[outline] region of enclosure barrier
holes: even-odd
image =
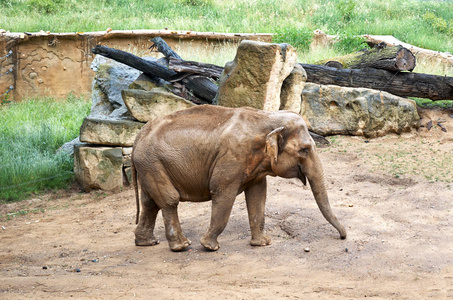
[[[90,95],[92,82],[95,73],[90,67],[95,55],[90,50],[97,45],[103,45],[135,53],[140,56],[154,56],[149,48],[152,44],[149,40],[154,37],[160,36],[172,47],[179,49],[190,47],[194,51],[214,49],[227,43],[239,44],[243,39],[256,40],[271,42],[272,34],[246,34],[182,31],[160,30],[139,30],[127,31],[114,30],[98,32],[50,33],[45,31],[34,33],[0,33],[0,53],[8,62],[8,80],[3,79],[7,77],[0,77],[0,90],[9,92],[9,100],[18,101],[32,97],[41,96],[51,96],[57,99],[65,98],[72,93],[77,96]]]

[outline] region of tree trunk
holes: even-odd
[[[212,103],[212,101],[216,95],[218,89],[217,85],[208,78],[202,76],[196,75],[192,75],[190,72],[188,76],[184,74],[180,79],[182,83],[198,97],[208,100],[209,103]],[[159,37],[155,37],[150,40],[155,44],[151,47],[156,47],[158,51],[162,53],[166,57],[168,61],[172,59],[181,59],[181,57],[174,51],[168,45],[163,39]]]
[[[374,47],[375,48],[364,50],[343,56],[324,60],[314,63],[336,67],[336,63],[340,63],[340,68],[349,69],[358,69],[369,68],[382,69],[390,71],[412,71],[415,67],[416,61],[415,57],[410,50],[401,46],[388,47],[384,44],[379,44]]]
[[[327,85],[336,85],[356,88],[360,87],[378,90],[385,91],[398,96],[407,97],[427,98],[433,100],[453,100],[453,77],[440,76],[434,75],[416,73],[402,72],[396,74],[388,71],[375,69],[338,69],[325,66],[305,64],[301,64],[307,73],[307,82],[310,82]]]
[[[420,48],[413,45],[408,44],[401,41],[392,36],[365,35],[364,36],[367,43],[371,48],[378,44],[383,43],[388,46],[401,45],[406,48],[410,50],[416,57],[418,62],[424,61],[425,63],[430,64],[437,63],[446,70],[447,70],[453,67],[453,55],[447,52],[442,52],[426,49]]]
[[[178,81],[185,77],[185,74],[181,74],[169,69],[165,66],[156,62],[146,60],[127,52],[120,50],[111,48],[104,46],[98,45],[92,49],[93,54],[98,54],[115,60],[141,71],[148,76],[161,78],[167,81],[172,82]],[[192,91],[196,96],[211,104],[217,92],[217,86],[207,78],[204,78],[210,82],[203,81],[201,85],[198,78],[191,80],[188,77],[193,76],[189,74],[187,77],[184,85],[188,84],[187,89]]]
[[[148,61],[132,54],[124,51],[111,48],[106,46],[98,45],[92,49],[92,53],[101,55],[105,57],[113,59],[119,62],[127,65],[141,71],[147,75],[154,77],[158,77],[168,81],[178,73],[170,70],[164,66],[156,62]]]
[[[202,76],[209,77],[214,79],[218,79],[223,71],[223,67],[211,64],[207,64],[199,62],[189,61],[185,61],[181,59],[170,57],[169,62],[169,69],[178,72],[182,72],[189,73],[198,74]]]
[[[333,68],[317,65],[301,64],[307,73],[307,82],[311,82],[321,84],[329,84],[350,87],[361,87],[385,91],[398,96],[409,97],[427,98],[433,100],[453,100],[453,78],[426,74],[404,72],[395,74],[389,71],[374,69],[344,69],[340,70]],[[217,66],[211,68],[210,65],[196,62],[184,61],[177,60],[172,58],[169,62],[169,68],[175,70],[180,70],[184,72],[191,72],[205,76],[211,73],[213,77],[220,76],[222,68]]]

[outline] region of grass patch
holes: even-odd
[[[298,48],[299,51],[308,52],[310,44],[313,37],[313,31],[306,27],[299,27],[301,28],[290,26],[284,26],[277,29],[273,38],[273,42],[280,43],[286,43],[291,45],[294,47]]]
[[[20,216],[24,216],[29,214],[32,213],[40,213],[46,211],[42,208],[38,208],[40,209],[22,210],[21,210],[14,212],[8,213],[4,216],[0,216],[0,220],[4,221],[8,221]]]
[[[415,101],[417,105],[424,108],[433,109],[453,109],[453,101],[451,100],[443,100],[433,101],[429,99],[419,98],[410,98]]]
[[[0,0],[0,22],[2,29],[16,32],[48,30],[52,32],[74,32],[103,31],[110,27],[117,30],[154,29],[188,30],[213,32],[275,33],[277,41],[291,43],[302,51],[306,50],[310,41],[310,34],[316,29],[320,29],[329,34],[346,37],[346,47],[338,50],[348,52],[357,45],[358,41],[351,38],[356,35],[368,34],[375,35],[392,35],[401,40],[419,47],[446,52],[453,52],[453,1],[416,1],[396,0],[391,2],[383,0],[333,0],[289,0],[284,2],[272,0],[145,0],[140,2],[129,0],[94,1],[80,0],[59,0],[55,1],[45,0]]]
[[[66,188],[69,182],[74,181],[73,168],[73,159],[63,153],[56,153],[57,149],[66,142],[70,141],[78,136],[80,127],[84,117],[88,114],[91,102],[85,99],[72,96],[59,102],[52,98],[34,99],[18,103],[11,103],[0,106],[0,141],[0,166],[0,203],[22,199],[33,193],[48,189]]]

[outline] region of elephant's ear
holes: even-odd
[[[285,127],[280,127],[276,129],[275,129],[266,136],[266,140],[265,153],[269,155],[273,160],[273,164],[277,164],[278,148],[279,143],[279,139],[282,139],[281,132],[284,128]]]

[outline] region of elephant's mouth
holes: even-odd
[[[302,168],[300,164],[297,165],[298,170],[298,174],[297,176],[303,183],[304,185],[308,184],[306,182],[306,177],[302,170]]]

